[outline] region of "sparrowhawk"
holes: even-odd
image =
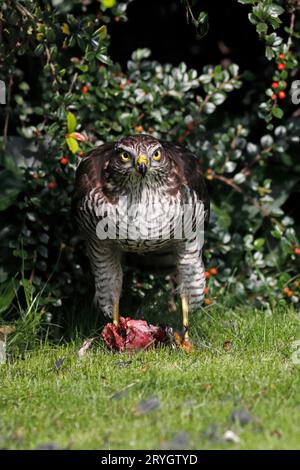
[[[177,275],[178,290],[181,297],[184,333],[184,341],[188,342],[188,312],[199,307],[204,297],[205,281],[205,273],[202,258],[203,221],[208,219],[209,209],[209,200],[204,180],[200,170],[200,160],[191,152],[182,146],[159,140],[147,135],[125,137],[114,143],[106,143],[91,151],[88,156],[82,159],[77,169],[73,199],[73,206],[78,224],[85,237],[87,250],[95,281],[95,302],[104,313],[113,318],[114,325],[119,323],[119,303],[122,287],[122,264],[127,252],[141,257],[146,256],[157,266],[167,253],[171,254],[173,267]]]

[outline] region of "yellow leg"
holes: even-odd
[[[116,301],[113,305],[113,323],[116,327],[119,323],[119,301]]]
[[[189,342],[189,335],[188,331],[189,327],[188,312],[188,298],[186,295],[182,295],[181,298],[182,306],[182,310],[183,326],[184,330],[183,341],[184,343]]]

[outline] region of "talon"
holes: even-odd
[[[174,336],[175,338],[175,343],[178,349],[184,350],[184,351],[188,352],[192,352],[193,350],[193,346],[188,337],[186,337],[186,332],[185,330],[182,334],[176,331]]]
[[[189,339],[183,339],[183,340],[180,346],[180,349],[182,349],[187,352],[192,352],[193,350],[193,346],[191,342],[190,343]]]

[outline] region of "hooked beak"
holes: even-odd
[[[136,164],[137,170],[141,175],[143,177],[144,177],[147,171],[149,165],[149,161],[147,156],[143,154],[140,154],[137,160]]]

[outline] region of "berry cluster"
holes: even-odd
[[[283,90],[287,87],[287,83],[285,80],[287,73],[285,70],[286,66],[286,56],[283,52],[278,55],[277,62],[277,70],[274,75],[274,80],[271,86],[273,93],[270,98],[275,101],[279,98],[281,100],[285,99],[286,97],[286,92]]]
[[[297,301],[297,296],[300,300],[300,281],[297,280],[293,282],[293,288],[288,287],[284,287],[283,290],[284,295],[291,299],[292,300]]]
[[[217,268],[215,267],[211,267],[208,272],[207,270],[205,273],[205,279],[208,280],[209,278],[217,276],[218,272]],[[204,304],[206,305],[210,305],[213,303],[213,299],[212,298],[206,297],[204,300]],[[206,296],[208,295],[209,291],[209,289],[207,286],[204,291],[204,293]]]

